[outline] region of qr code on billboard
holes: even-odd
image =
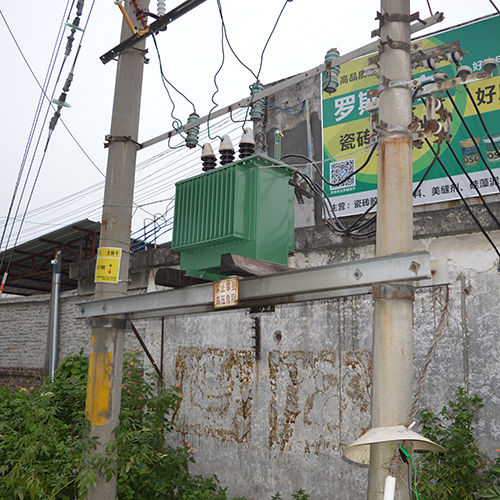
[[[355,158],[330,163],[330,182],[340,185],[331,187],[334,189],[340,189],[348,187],[352,187],[356,185],[356,180],[354,175],[345,182],[342,182],[355,171]]]

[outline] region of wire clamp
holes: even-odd
[[[104,148],[108,148],[110,145],[110,143],[117,142],[121,142],[125,143],[127,142],[131,142],[137,146],[138,150],[142,149],[143,145],[132,139],[131,136],[115,136],[107,135],[106,134],[105,139],[107,142],[104,143]]]
[[[380,21],[380,27],[386,22],[395,22],[410,23],[414,21],[418,21],[424,25],[428,24],[420,19],[419,12],[410,15],[406,14],[396,13],[390,14],[377,12],[377,15],[375,19]],[[371,34],[372,38],[376,37],[380,35],[380,28],[373,30]]]
[[[372,294],[374,299],[381,299],[404,300],[415,301],[415,295],[414,286],[410,285],[395,284],[379,283],[374,283],[372,286]]]

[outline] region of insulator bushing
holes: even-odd
[[[228,135],[224,135],[221,140],[221,144],[219,149],[220,155],[220,161],[221,165],[225,165],[233,162],[235,157],[235,151],[231,139]]]
[[[202,169],[204,172],[209,171],[215,169],[216,165],[216,157],[210,144],[208,143],[203,145],[201,158],[202,162]]]
[[[251,103],[251,107],[250,116],[252,121],[256,122],[262,119],[264,113],[265,103],[265,99],[260,99]],[[252,96],[264,90],[264,88],[258,81],[250,86],[251,94]]]
[[[187,130],[187,136],[185,140],[186,146],[191,149],[196,147],[198,143],[198,136],[200,128],[198,125]],[[188,124],[198,119],[199,115],[193,112],[188,118]]]
[[[334,93],[337,89],[339,85],[338,77],[340,70],[340,66],[336,66],[324,72],[324,75],[322,87],[323,91],[329,94]],[[325,63],[333,61],[339,57],[339,51],[335,48],[328,51],[325,57]]]
[[[239,145],[239,155],[240,159],[250,156],[255,153],[255,141],[253,137],[253,132],[249,129],[244,129]]]

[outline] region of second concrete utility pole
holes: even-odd
[[[412,138],[408,128],[412,118],[412,103],[411,90],[402,86],[386,86],[389,81],[408,82],[411,78],[410,17],[410,0],[381,0],[380,36],[383,50],[380,57],[379,120],[381,131],[379,137],[378,187],[376,253],[378,257],[396,253],[413,251],[412,155]],[[406,424],[412,401],[413,352],[412,348],[414,287],[405,283],[388,285],[380,284],[374,286],[375,309],[373,347],[372,428]],[[369,500],[383,500],[385,479],[389,473],[398,475],[396,499],[407,500],[406,469],[397,471],[398,443],[371,445],[369,488]]]

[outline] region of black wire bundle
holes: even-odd
[[[355,238],[367,238],[374,235],[376,231],[374,228],[366,232],[359,232],[362,230],[374,224],[376,220],[376,215],[366,220],[366,217],[376,205],[376,202],[372,203],[364,213],[359,216],[351,225],[347,227],[343,225],[337,216],[331,202],[322,186],[303,173],[299,171],[297,173],[304,179],[314,193],[322,199],[325,222],[333,231],[343,235]],[[367,166],[378,144],[374,144],[367,158],[361,167],[356,170],[339,183],[332,183],[324,177],[317,163],[310,160],[307,156],[299,154],[289,154],[282,157],[283,160],[291,157],[302,158],[312,164],[322,180],[329,185],[333,187],[337,187],[343,184]]]

